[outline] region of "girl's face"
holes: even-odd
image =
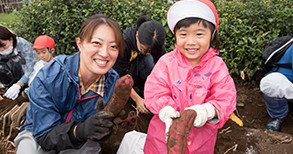
[[[35,49],[39,58],[40,59],[46,62],[50,62],[53,58],[52,54],[54,49],[53,50],[52,48],[50,53],[48,48],[44,48],[42,49]]]
[[[204,27],[204,26],[201,21],[200,23],[195,23],[191,25],[188,27],[182,27],[176,31],[176,35],[175,33],[177,47],[181,53],[185,56],[192,66],[196,66],[200,63],[202,56],[206,53],[210,46],[211,35],[211,31],[208,27]]]
[[[80,72],[85,75],[94,76],[96,76],[107,73],[111,68],[114,65],[119,53],[113,29],[108,26],[104,24],[100,24],[94,31],[91,39],[88,43],[85,39],[85,41],[81,42],[80,38],[77,38],[76,42],[78,47],[80,51]]]

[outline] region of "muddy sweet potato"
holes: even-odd
[[[187,142],[187,137],[193,125],[194,121],[195,118],[197,114],[196,113],[194,110],[185,110],[180,113],[180,117],[173,120],[173,122],[171,126],[170,127],[168,135],[169,135],[167,142],[167,144],[168,154],[185,154]]]
[[[115,85],[114,92],[111,99],[110,100],[103,110],[106,111],[113,113],[115,118],[118,114],[119,114],[126,104],[127,103],[130,96],[131,90],[133,86],[133,80],[131,76],[127,74],[119,79],[118,80]]]
[[[97,112],[101,111],[102,110],[113,113],[113,118],[108,120],[113,120],[113,121],[116,125],[115,121],[117,121],[114,119],[120,119],[120,114],[125,114],[125,112],[124,108],[130,96],[131,90],[133,86],[133,80],[131,76],[129,75],[125,75],[118,80],[115,85],[114,90],[112,97],[108,103],[105,107],[102,99],[99,99],[97,103]],[[113,127],[113,130],[110,136],[98,142],[101,144],[102,149],[107,151],[109,147],[107,146],[111,145],[112,146],[117,145],[119,146],[121,140],[117,142],[117,134],[121,134],[117,128],[118,127]]]

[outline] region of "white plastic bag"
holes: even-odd
[[[143,150],[147,134],[135,131],[131,131],[125,134],[117,152],[117,154],[144,154]]]

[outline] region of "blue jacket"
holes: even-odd
[[[293,67],[293,45],[291,45],[286,51],[284,55],[282,57],[277,63],[281,64],[282,63],[292,63],[292,69]],[[281,67],[276,71],[277,68],[275,66],[271,71],[266,74],[266,75],[271,73],[274,72],[278,72],[286,76],[288,79],[289,80],[293,83],[293,70],[291,69]]]
[[[25,124],[32,122],[32,124],[23,128],[32,131],[35,138],[39,137],[53,128],[65,122],[70,110],[74,108],[69,122],[76,121],[85,121],[90,116],[96,113],[96,104],[98,99],[102,99],[105,106],[111,98],[114,91],[115,84],[119,78],[119,75],[111,68],[105,75],[105,91],[103,97],[91,91],[81,97],[80,90],[80,82],[78,74],[79,62],[79,52],[71,56],[62,55],[55,57],[53,62],[43,67],[36,76],[30,86],[28,94],[30,104],[27,109]],[[78,106],[74,106],[79,102]]]

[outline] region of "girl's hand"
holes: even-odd
[[[180,117],[180,113],[170,106],[166,106],[162,108],[159,112],[159,117],[162,122],[164,122],[166,127],[165,128],[165,138],[166,136],[165,140],[167,143],[170,126],[172,125],[173,119],[173,118],[177,118]]]
[[[212,119],[217,116],[215,108],[212,104],[208,103],[205,103],[201,105],[194,105],[186,108],[183,110],[189,110],[187,109],[194,110],[197,114],[197,115],[194,121],[194,125],[195,127],[199,127],[203,126],[206,122]]]

